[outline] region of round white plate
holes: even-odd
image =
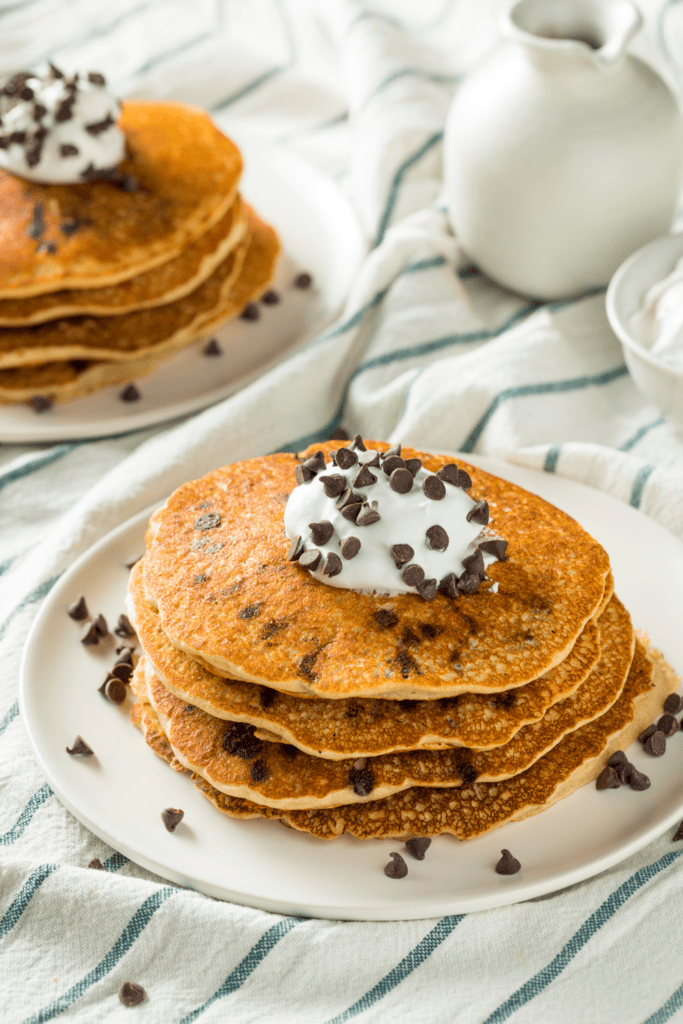
[[[464,844],[446,835],[434,840],[423,862],[415,861],[397,841],[361,841],[346,836],[327,842],[264,820],[236,821],[221,814],[195,789],[188,776],[175,773],[151,751],[129,721],[126,706],[116,707],[97,692],[114,652],[85,648],[78,642],[79,626],[66,616],[66,606],[83,592],[92,613],[103,612],[112,627],[123,608],[128,572],[124,565],[143,552],[148,509],[103,539],[74,564],[50,593],[28,638],[23,661],[20,699],[22,715],[36,757],[54,792],[82,823],[120,852],[159,875],[215,897],[282,913],[359,920],[413,919],[483,909],[521,901],[568,886],[618,862],[648,843],[683,816],[683,735],[673,735],[664,758],[650,758],[634,743],[628,756],[653,782],[648,792],[634,792],[627,787],[599,792],[591,784],[543,813]],[[676,669],[683,669],[683,636],[678,619],[683,602],[683,547],[673,535],[632,508],[578,483],[486,458],[467,459],[529,489],[569,512],[603,544],[611,557],[617,591],[639,628],[644,628]],[[382,872],[392,850],[403,851],[410,873],[402,880],[390,880]],[[509,848],[522,864],[520,873],[504,878],[493,871],[503,846]],[[159,815],[168,806],[183,808],[187,815],[174,834],[166,833]],[[81,734],[97,756],[85,759],[65,754],[77,734]]]
[[[265,220],[273,224],[281,237],[283,252],[273,287],[281,296],[280,304],[269,306],[259,303],[261,318],[254,323],[235,319],[211,335],[217,338],[224,353],[219,357],[203,357],[204,340],[196,343],[162,364],[152,375],[141,379],[137,385],[142,396],[138,402],[126,404],[118,397],[124,385],[112,387],[71,402],[56,405],[46,413],[36,414],[27,404],[0,406],[0,442],[38,442],[101,437],[140,429],[196,411],[226,398],[266,371],[294,348],[319,332],[339,313],[366,247],[357,218],[348,201],[334,182],[311,165],[281,149],[229,131],[243,152],[245,170],[240,187],[243,194]],[[313,285],[308,291],[295,288],[292,280],[304,270],[313,276]]]

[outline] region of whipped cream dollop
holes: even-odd
[[[399,444],[383,453],[367,449],[358,434],[351,445],[334,451],[329,462],[320,451],[297,466],[297,485],[289,496],[284,515],[285,531],[292,542],[288,556],[321,582],[336,587],[378,593],[417,593],[430,601],[438,591],[452,597],[476,591],[484,578],[486,565],[505,557],[506,542],[491,530],[488,503],[475,501],[467,492],[471,486],[470,476],[453,462],[435,474],[423,467],[419,459],[402,458]]]
[[[105,77],[96,71],[67,77],[52,64],[45,73],[21,72],[0,84],[0,167],[21,177],[44,183],[75,183],[112,175],[125,153],[125,139],[116,122],[120,108],[117,100],[107,91]]]
[[[646,294],[641,307],[631,318],[631,328],[637,341],[642,345],[675,369],[683,370],[683,257],[667,277],[653,285]]]

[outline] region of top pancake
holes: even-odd
[[[283,530],[283,509],[294,482],[295,456],[281,453],[224,467],[179,488],[151,518],[144,567],[145,598],[160,612],[161,627],[172,644],[220,675],[265,684],[278,690],[334,698],[362,697],[419,698],[454,696],[466,692],[496,692],[522,686],[561,663],[602,601],[609,564],[605,550],[571,518],[535,495],[474,467],[465,466],[472,479],[472,497],[488,499],[496,529],[509,543],[507,560],[488,567],[488,577],[500,585],[495,595],[482,586],[477,593],[452,599],[438,593],[431,603],[411,593],[390,597],[325,586],[285,558],[290,543]],[[404,448],[405,458],[418,457],[433,472],[452,460]],[[218,513],[220,524],[210,530],[195,529],[195,520],[206,511]],[[405,645],[405,630],[422,639],[418,645]],[[319,446],[326,452],[336,446],[328,443]],[[367,442],[383,451],[387,445]]]
[[[0,298],[18,298],[69,288],[95,288],[125,280],[171,259],[216,223],[233,203],[243,165],[238,148],[220,132],[205,112],[183,104],[164,102],[126,102],[118,124],[126,137],[127,157],[120,165],[121,172],[135,176],[142,186],[132,193],[109,181],[74,184],[45,184],[28,181],[0,170]],[[39,239],[27,234],[37,204],[41,204],[46,228]],[[56,252],[45,251],[47,241],[57,246]]]

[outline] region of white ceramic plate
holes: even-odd
[[[675,734],[663,759],[650,758],[634,743],[629,756],[652,780],[651,790],[638,794],[627,787],[600,792],[590,785],[541,814],[465,844],[446,836],[435,839],[422,863],[405,854],[410,873],[402,880],[389,880],[382,872],[390,851],[403,849],[399,841],[361,841],[346,836],[328,842],[285,828],[277,822],[231,820],[218,812],[193,786],[188,776],[174,773],[148,749],[123,708],[112,705],[97,692],[113,653],[83,648],[78,641],[79,627],[66,616],[66,605],[83,592],[92,611],[104,613],[111,626],[124,606],[128,561],[142,553],[147,510],[104,538],[72,566],[48,597],[27,640],[21,677],[21,710],[34,753],[53,790],[74,815],[103,840],[138,863],[164,877],[215,897],[282,913],[359,920],[412,919],[484,909],[528,899],[568,886],[628,857],[683,816],[683,735]],[[605,546],[611,558],[617,591],[637,623],[679,671],[683,668],[683,636],[678,619],[683,602],[683,547],[672,534],[633,509],[586,486],[491,459],[472,457],[471,461],[537,493],[572,514]],[[493,871],[502,847],[508,847],[523,865],[517,876],[501,877]],[[187,816],[173,835],[166,832],[159,817],[163,807],[183,807]],[[64,751],[80,733],[96,752],[92,759],[69,757]]]
[[[271,307],[260,304],[261,318],[256,322],[233,321],[212,334],[224,349],[222,357],[203,357],[204,342],[198,342],[161,365],[153,374],[139,381],[142,399],[126,405],[118,397],[124,386],[112,387],[72,402],[56,405],[46,413],[36,414],[28,405],[0,406],[0,442],[40,442],[105,436],[140,429],[196,411],[226,398],[277,363],[287,353],[321,330],[340,310],[366,248],[358,221],[350,204],[334,182],[308,164],[283,150],[230,131],[243,152],[245,168],[240,190],[264,219],[273,224],[282,239],[283,253],[273,287],[281,295],[280,303]],[[312,274],[315,285],[305,292],[292,286],[293,279],[303,270]]]

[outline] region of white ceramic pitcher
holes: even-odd
[[[641,25],[640,13],[628,0],[518,0],[502,18],[503,45],[462,84],[449,113],[445,136],[445,195],[453,228],[471,257],[485,273],[508,288],[540,298],[561,298],[607,284],[613,272],[632,251],[669,230],[676,210],[683,168],[683,126],[677,102],[655,70],[626,52],[628,42]]]

